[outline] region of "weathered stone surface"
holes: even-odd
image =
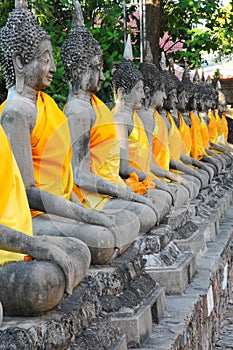
[[[136,346],[139,348],[152,332],[152,321],[157,321],[162,315],[166,307],[165,296],[163,288],[157,288],[140,307],[135,313],[136,309],[130,308],[126,308],[124,316],[124,311],[122,308],[122,317],[119,312],[117,316],[111,315],[111,322],[116,325],[120,328],[122,332],[125,332],[127,340],[127,344],[129,348]],[[156,316],[157,320],[154,319]]]
[[[214,242],[209,242],[205,251],[197,262],[197,272],[192,281],[182,295],[170,296],[166,296],[167,308],[159,324],[154,324],[152,334],[146,342],[142,345],[141,350],[188,350],[190,349],[195,350],[206,349],[210,350],[219,349],[233,349],[230,336],[233,319],[233,314],[225,313],[226,308],[232,288],[233,264],[232,259],[233,237],[233,215],[231,206],[220,223],[220,230]],[[213,297],[213,308],[208,316],[209,292],[211,286]]]
[[[181,251],[189,251],[193,253],[196,258],[199,258],[204,250],[206,249],[206,245],[205,240],[203,227],[200,226],[200,228],[192,221],[188,221],[183,227],[173,232],[173,241]]]
[[[121,334],[120,330],[115,326],[108,320],[103,318],[99,318],[96,322],[94,322],[86,329],[82,332],[78,338],[73,341],[70,347],[70,350],[88,350],[92,349],[99,350],[105,349],[114,350],[127,350],[126,338],[124,334]]]

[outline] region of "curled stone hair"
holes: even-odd
[[[66,73],[68,80],[72,80],[72,70],[73,66],[77,67],[80,72],[86,71],[90,64],[91,59],[95,56],[102,56],[102,51],[100,46],[87,28],[85,28],[81,7],[77,0],[76,4],[74,16],[71,29],[68,34],[62,46],[61,51],[61,56]]]
[[[141,64],[140,72],[142,73],[144,84],[144,88],[147,87],[149,88],[149,95],[152,96],[153,96],[156,91],[160,89],[161,85],[164,84],[163,74],[162,73],[154,64],[145,62]]]
[[[36,17],[31,13],[31,11],[25,8],[16,8],[11,12],[5,25],[0,31],[0,62],[2,66],[4,76],[6,81],[6,85],[7,89],[15,85],[15,72],[12,57],[14,52],[19,52],[22,58],[24,65],[32,61],[34,57],[36,50],[40,44],[43,39],[50,39],[50,38],[46,31],[38,25]]]
[[[165,91],[168,96],[170,92],[174,89],[178,90],[177,89],[177,85],[175,81],[176,80],[172,78],[174,77],[167,71],[162,71],[163,81],[164,79],[165,85]]]
[[[141,73],[138,69],[137,70],[133,61],[128,59],[123,59],[123,61],[119,64],[117,68],[114,72],[112,78],[112,83],[113,89],[116,95],[119,88],[123,88],[125,93],[128,95],[139,80],[143,80],[143,77]]]

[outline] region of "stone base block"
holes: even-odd
[[[121,338],[116,341],[115,344],[114,344],[108,349],[111,350],[127,350],[127,345],[126,336],[125,334],[121,336]]]
[[[192,220],[198,227],[201,232],[203,232],[205,242],[208,242],[215,241],[217,232],[219,225],[219,221],[212,221],[209,219],[203,220],[198,217],[198,216],[193,220]]]
[[[165,288],[165,293],[169,295],[170,294],[179,294],[183,293],[186,288],[192,279],[192,278],[196,271],[196,260],[194,255],[190,252],[181,252],[175,262],[170,266],[165,266],[161,267],[155,266],[147,266],[146,271],[155,281],[159,283],[160,286]]]
[[[202,227],[197,227],[197,230],[189,237],[185,239],[174,239],[173,241],[181,251],[188,251],[192,252],[197,259],[200,258],[200,257],[202,253],[206,248],[206,244],[204,234]]]
[[[122,310],[122,312],[117,312],[116,316],[110,316],[111,323],[119,328],[121,332],[126,334],[126,339],[128,348],[135,347],[140,347],[147,338],[151,335],[152,329],[152,321],[156,321],[160,320],[166,307],[165,296],[164,288],[160,288],[154,291],[154,292],[148,299],[140,308],[136,313],[133,309]]]

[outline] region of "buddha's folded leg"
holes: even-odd
[[[161,221],[164,217],[164,216],[168,214],[171,208],[172,204],[172,198],[171,194],[166,192],[166,191],[154,189],[149,189],[145,195],[147,197],[153,202],[157,209],[159,213],[159,221]]]
[[[86,224],[70,219],[58,217],[54,215],[43,214],[33,218],[33,231],[35,236],[39,236],[46,235],[51,236],[74,237],[79,239],[87,245],[91,253],[91,260],[92,264],[100,264],[100,265],[108,263],[115,253],[117,247],[120,254],[121,253],[128,248],[137,236],[139,231],[139,222],[135,220],[135,214],[121,210],[115,214],[111,212],[109,214],[116,224],[119,231],[119,237],[116,238],[111,230],[102,226]]]
[[[119,199],[115,200],[114,198],[114,200],[110,200],[106,203],[105,208],[108,209],[117,209],[121,208],[122,209],[127,210],[135,214],[140,223],[140,229],[138,233],[143,234],[147,232],[152,228],[154,227],[157,221],[157,219],[156,215],[152,209],[148,206],[144,204],[136,202],[131,202]]]
[[[63,272],[59,266],[51,262],[33,260],[33,261],[10,262],[0,267],[0,299],[2,303],[4,315],[25,316],[36,316],[52,309],[57,305],[64,295],[65,285],[65,278]]]
[[[191,175],[184,174],[180,174],[180,176],[190,182],[189,183],[190,187],[189,187],[191,195],[191,199],[195,199],[198,195],[201,188],[201,184],[200,180]]]

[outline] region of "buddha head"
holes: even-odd
[[[163,74],[152,62],[153,59],[149,43],[147,43],[147,52],[145,58],[145,62],[141,63],[140,72],[142,73],[144,85],[145,101],[145,106],[152,109],[162,107],[165,99],[166,99],[165,87],[165,83],[163,79]]]
[[[216,89],[218,96],[218,109],[220,113],[222,113],[226,111],[227,110],[227,106],[226,97],[224,93],[222,91],[221,84],[219,80],[218,80],[216,85]]]
[[[50,86],[55,68],[52,53],[52,48],[50,38],[46,31],[38,25],[36,18],[27,8],[27,1],[15,1],[16,8],[11,12],[5,25],[0,31],[0,62],[2,66],[3,72],[6,82],[7,90],[16,84],[17,93],[21,93],[26,87],[38,91],[46,88]]]
[[[74,93],[78,93],[80,89],[91,93],[99,90],[101,82],[105,79],[102,70],[103,61],[101,48],[88,29],[85,27],[81,7],[77,0],[71,29],[68,34],[61,48],[61,56],[64,66],[66,74],[70,87]]]
[[[142,100],[145,96],[144,97],[143,82],[143,77],[141,73],[135,66],[132,55],[132,49],[130,39],[130,37],[128,37],[124,53],[124,58],[113,73],[112,80],[112,85],[116,103],[118,99],[124,100],[124,105],[128,107],[133,110],[139,110],[141,106]]]
[[[182,82],[184,86],[185,91],[187,100],[186,109],[189,111],[195,110],[197,109],[197,105],[198,91],[197,85],[190,81],[190,74],[187,66],[186,66],[182,76]]]
[[[165,101],[164,102],[164,107],[166,110],[170,110],[178,108],[177,107],[178,100],[177,93],[177,85],[174,80],[172,75],[167,71],[162,71],[163,77],[165,84],[165,92],[167,97]]]

